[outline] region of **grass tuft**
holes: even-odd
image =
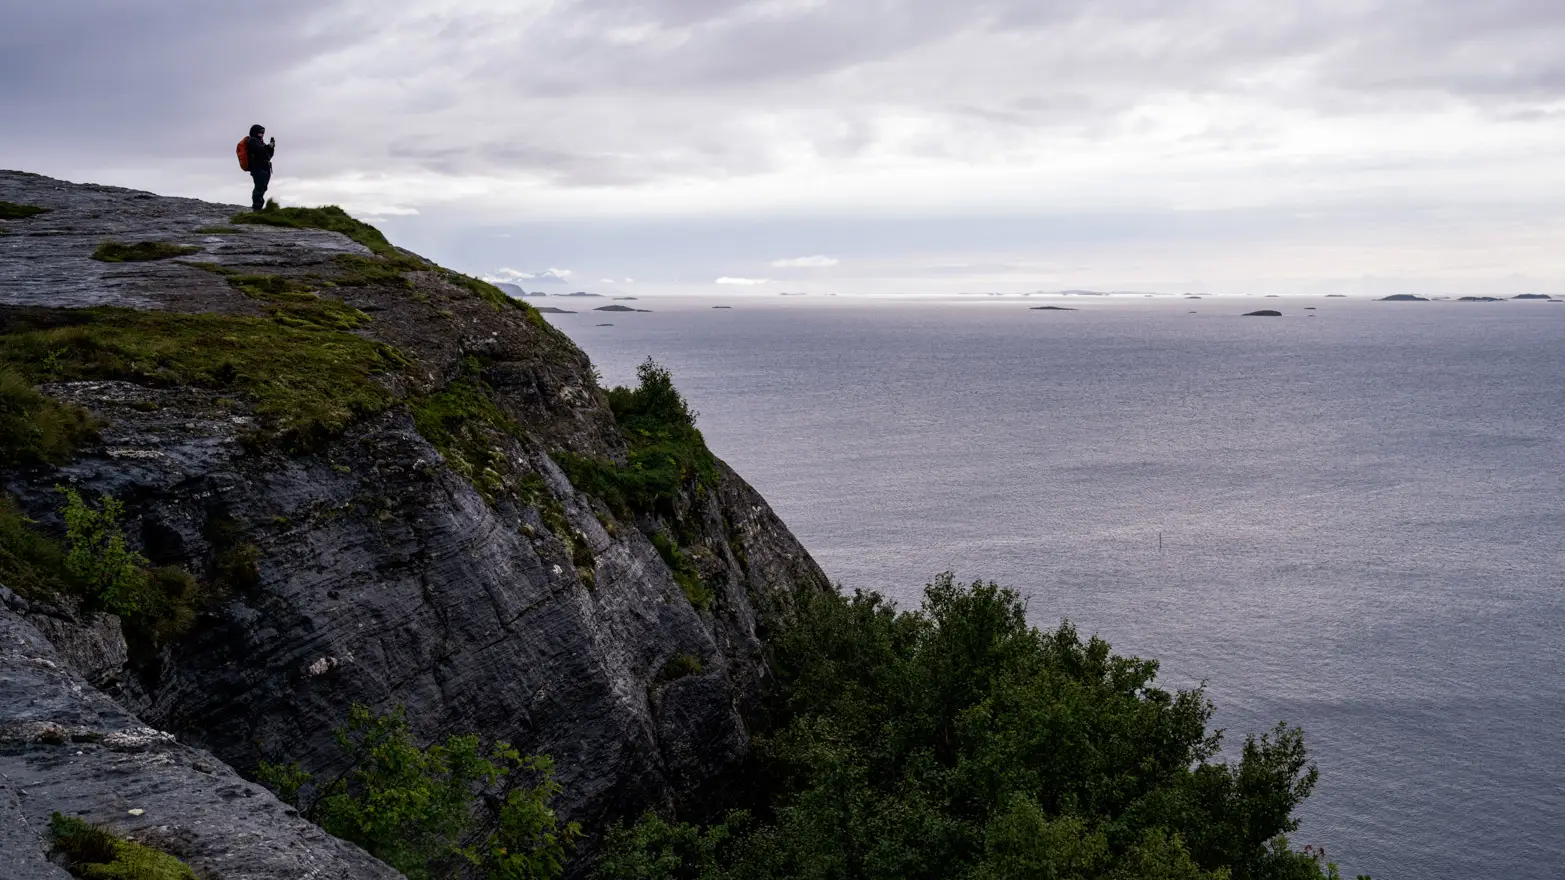
[[[49,212],[51,209],[30,205],[14,203],[6,201],[0,201],[0,219],[8,220],[23,219]]]
[[[77,587],[66,572],[65,553],[61,546],[38,531],[34,522],[26,518],[9,497],[0,497],[0,581],[23,597],[33,599],[78,591]]]
[[[697,610],[705,610],[709,608],[713,600],[712,592],[691,561],[689,556],[685,554],[676,541],[663,532],[657,532],[652,535],[650,539],[662,558],[686,597]]]
[[[91,255],[92,259],[110,263],[155,261],[190,255],[202,251],[198,246],[184,246],[162,241],[147,241],[128,244],[119,242],[105,241]]]
[[[663,666],[657,678],[662,681],[673,681],[685,677],[702,673],[704,667],[698,657],[688,653],[678,653],[671,657]]]
[[[141,844],[124,839],[80,819],[54,812],[49,823],[54,840],[54,851],[65,856],[69,873],[82,880],[197,880],[195,873],[177,858]]]
[[[76,448],[96,436],[96,424],[87,412],[41,393],[17,370],[0,364],[0,465],[62,464],[70,459]]]

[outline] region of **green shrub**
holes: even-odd
[[[87,504],[75,490],[58,486],[66,501],[63,513],[66,529],[63,553],[56,555],[45,539],[36,539],[25,553],[38,568],[58,561],[58,574],[47,583],[56,592],[65,587],[83,596],[91,607],[120,615],[131,633],[144,637],[155,646],[189,631],[201,607],[213,597],[189,572],[174,566],[152,567],[146,558],[128,547],[120,521],[124,508],[120,500],[106,496],[97,508]]]
[[[40,392],[14,368],[0,365],[0,465],[61,464],[70,459],[77,447],[96,436],[96,426],[91,416],[80,408],[62,403]]]
[[[691,654],[682,652],[671,656],[661,669],[658,676],[660,681],[672,681],[692,675],[700,675],[703,670],[703,665],[699,658]]]
[[[55,852],[64,856],[70,874],[82,880],[198,880],[193,871],[177,858],[141,844],[126,840],[77,818],[54,812],[50,820]]]
[[[729,870],[736,857],[735,838],[750,825],[750,815],[742,810],[728,813],[722,822],[703,828],[684,823],[671,823],[650,811],[631,827],[615,826],[605,836],[602,856],[594,876],[600,880],[721,880],[730,876]]]
[[[36,206],[14,203],[6,201],[0,201],[0,220],[6,220],[23,219],[47,212],[52,209]]]
[[[144,557],[128,548],[119,520],[123,512],[123,503],[114,497],[104,497],[100,509],[89,506],[73,488],[57,487],[67,500],[63,513],[66,529],[66,545],[65,568],[72,579],[86,587],[90,596],[106,610],[129,617],[152,613],[157,603],[148,561]]]
[[[147,241],[130,244],[108,241],[99,245],[91,255],[92,259],[104,262],[139,262],[160,260],[189,255],[200,252],[202,248],[195,246],[184,246],[162,241]]]
[[[277,208],[274,203],[262,212],[242,212],[233,216],[229,222],[237,224],[258,224],[294,228],[317,228],[337,232],[365,246],[378,255],[389,256],[399,253],[377,228],[353,218],[339,206]]]
[[[259,779],[329,832],[356,844],[414,880],[467,877],[489,880],[546,880],[560,876],[579,830],[574,823],[561,823],[549,804],[560,792],[549,757],[524,757],[503,741],[484,753],[476,735],[453,735],[443,743],[422,747],[414,743],[401,708],[379,717],[357,704],[350,711],[348,725],[336,731],[337,741],[350,768],[339,779],[320,788],[298,765],[260,764]],[[515,777],[535,778],[534,785],[517,784]],[[502,797],[489,798],[486,794],[507,787]]]
[[[1234,763],[1214,763],[1221,736],[1206,729],[1213,709],[1201,689],[1169,692],[1155,686],[1156,662],[1114,655],[1101,638],[1082,640],[1068,623],[1049,633],[1027,626],[1020,597],[991,583],[959,584],[945,575],[927,587],[922,609],[903,613],[876,594],[805,594],[794,619],[770,642],[779,691],[756,727],[764,772],[749,785],[765,820],[735,833],[725,824],[704,829],[651,816],[609,833],[598,876],[607,880],[636,878],[969,878],[995,880],[1047,877],[1117,880],[1298,880],[1337,876],[1312,853],[1292,851],[1283,835],[1297,827],[1293,813],[1317,781],[1298,731],[1284,726],[1249,740]]]
[[[608,392],[608,399],[628,448],[628,462],[623,468],[611,462],[560,451],[553,456],[578,490],[600,499],[621,515],[640,513],[675,514],[680,494],[687,488],[710,488],[717,483],[716,463],[695,423],[696,415],[674,386],[670,372],[649,358],[639,366],[637,388],[616,387]]]

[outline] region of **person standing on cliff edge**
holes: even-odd
[[[264,125],[251,125],[249,136],[244,141],[248,162],[248,169],[254,181],[254,187],[252,195],[252,210],[258,212],[263,209],[272,171],[271,159],[275,151],[275,137],[268,143],[264,141],[265,131]]]

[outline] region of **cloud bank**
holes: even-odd
[[[771,225],[726,230],[645,261],[622,265],[567,247],[545,253],[521,236],[472,260],[578,265],[592,275],[709,278],[741,263],[827,270],[935,255],[954,264],[1051,260],[1134,277],[1210,278],[1250,256],[1272,276],[1430,273],[1469,278],[1508,270],[1564,277],[1557,206],[1565,189],[1565,4],[1523,0],[1284,0],[1263,4],[1216,0],[1151,5],[1142,0],[871,0],[859,3],[780,0],[277,0],[260,7],[189,1],[54,0],[10,9],[0,41],[0,103],[7,121],[0,166],[228,200],[242,197],[230,145],[254,121],[279,138],[277,192],[286,202],[334,202],[379,215],[422,242],[463,224],[487,230],[570,221],[631,251],[636,237],[602,225],[715,220]],[[1048,222],[1077,218],[1029,244],[1001,248],[973,232],[989,221]],[[949,249],[936,254],[887,237],[886,222],[944,218]],[[784,226],[841,221],[836,237],[809,242]],[[832,252],[835,265],[774,256]]]

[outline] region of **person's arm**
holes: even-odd
[[[275,135],[269,143],[265,144],[265,147],[268,159],[272,158],[275,153]]]

